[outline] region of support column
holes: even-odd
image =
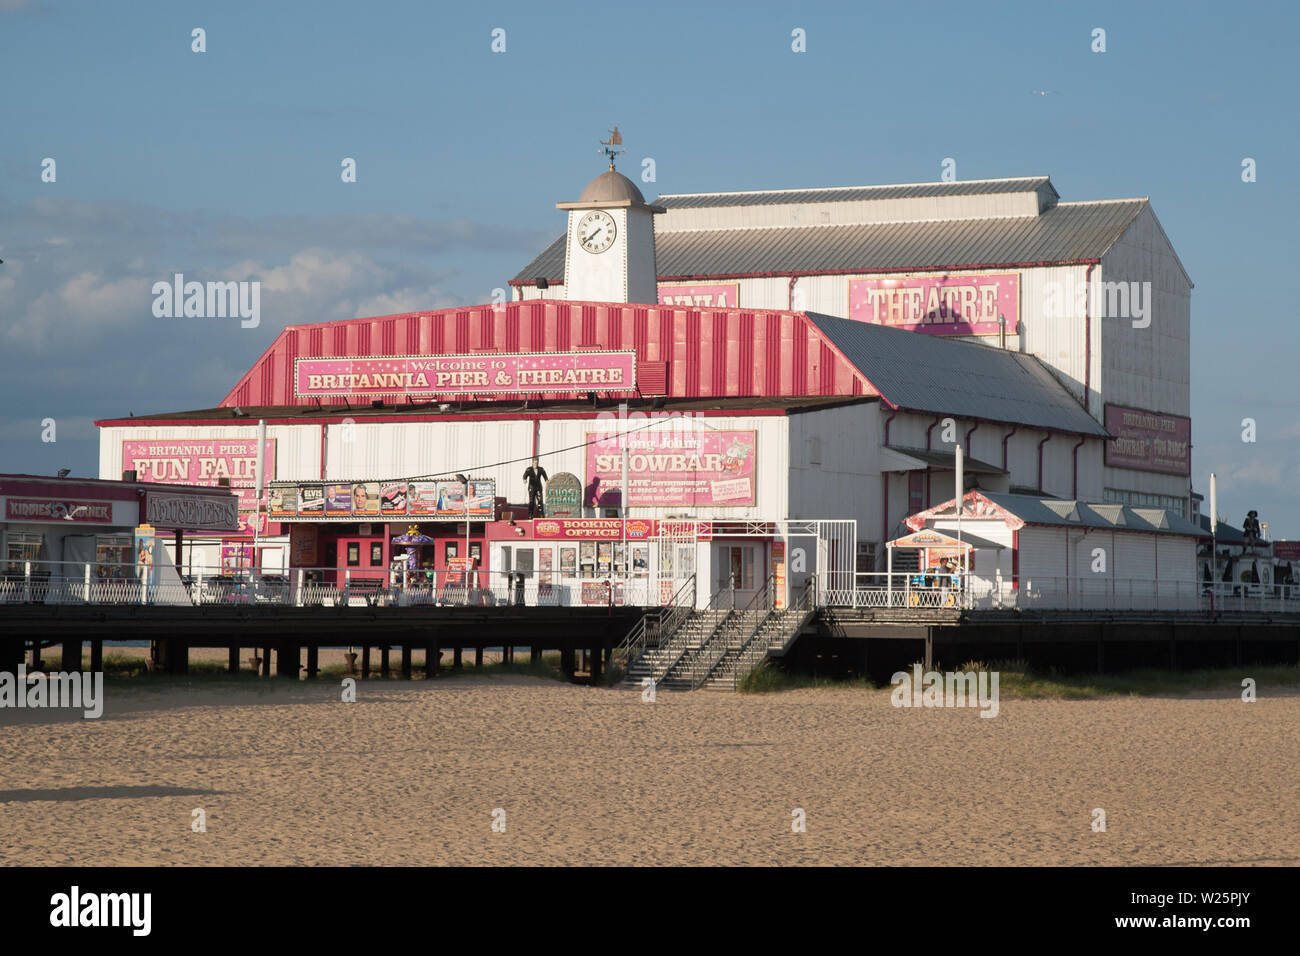
[[[237,674],[239,670],[239,659],[238,657],[240,649],[238,645],[231,645],[228,649],[228,660],[227,669],[229,674]]]
[[[35,638],[31,642],[31,649],[28,658],[28,670],[33,671],[40,670],[42,666],[40,640]]]
[[[439,640],[436,637],[430,645],[429,654],[431,662],[429,666],[429,674],[433,677],[437,677],[441,669],[440,661],[441,655],[441,649]]]
[[[601,649],[597,648],[592,650],[589,654],[590,676],[592,685],[599,685],[601,681],[602,669],[602,656]]]
[[[502,662],[506,664],[513,663],[513,655],[514,647],[508,645],[502,647]]]
[[[933,668],[933,627],[927,626],[925,630],[924,655],[924,662],[923,667],[925,671],[931,671]]]
[[[277,646],[276,672],[278,676],[290,678],[294,680],[298,680],[301,663],[301,645],[295,641],[282,641]]]
[[[483,665],[483,650],[482,646],[475,647],[475,669],[481,669]]]
[[[534,666],[539,665],[542,661],[542,648],[534,645],[535,646],[530,647],[530,663]]]
[[[83,643],[81,639],[68,639],[64,638],[61,647],[62,657],[61,670],[67,673],[78,672],[82,671],[82,659]]]
[[[261,667],[261,676],[266,677],[271,677],[271,647],[268,645],[263,645],[261,651],[262,660]]]
[[[389,676],[390,668],[390,646],[386,644],[381,646],[381,678],[386,680]]]
[[[103,671],[103,639],[91,639],[90,646],[90,668],[92,673],[99,673]]]
[[[319,648],[317,644],[313,643],[308,645],[307,650],[307,675],[308,679],[314,679],[318,676],[319,670]]]
[[[1098,629],[1097,652],[1097,672],[1099,675],[1104,673],[1104,638],[1106,629],[1106,625],[1099,625]]]
[[[189,642],[180,638],[171,638],[166,640],[167,647],[165,653],[167,661],[167,673],[176,676],[185,676],[188,672]]]
[[[459,645],[453,649],[453,669],[459,670],[463,668],[463,650]]]
[[[412,673],[412,649],[409,642],[403,644],[401,650],[401,672],[403,680],[410,680]]]
[[[363,644],[362,659],[362,670],[361,675],[363,679],[367,679],[370,674],[370,654],[371,650],[370,645],[368,643]]]

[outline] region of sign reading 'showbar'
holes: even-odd
[[[636,389],[636,353],[632,351],[595,351],[589,352],[316,358],[299,359],[295,362],[294,395],[305,398],[333,396],[435,395],[600,392],[630,392]]]

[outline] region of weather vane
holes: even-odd
[[[610,130],[610,139],[607,141],[599,141],[601,146],[600,152],[607,156],[609,160],[609,166],[610,172],[614,170],[614,160],[615,156],[625,153],[625,149],[616,147],[621,147],[623,143],[623,139],[618,127],[616,126]]]

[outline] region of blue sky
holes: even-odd
[[[0,471],[98,473],[94,418],[214,406],[284,325],[484,301],[564,227],[554,202],[572,199],[601,168],[595,142],[616,122],[626,135],[628,173],[653,156],[658,178],[644,193],[932,181],[950,156],[961,180],[1048,173],[1065,200],[1148,196],[1193,280],[1192,379],[1195,486],[1206,493],[1210,469],[1220,474],[1220,513],[1235,522],[1255,507],[1277,536],[1300,537],[1300,514],[1291,491],[1300,485],[1300,317],[1293,294],[1300,132],[1294,119],[1300,8],[1290,4],[1107,3],[873,4],[559,4],[63,2],[0,0],[0,434]],[[178,270],[194,277],[262,280],[262,325],[251,330],[234,321],[154,319],[150,285]],[[357,159],[357,183],[340,182],[342,158]],[[57,443],[40,442],[41,419],[58,421]],[[1257,182],[1241,182],[1242,158],[1257,160]],[[207,53],[191,52],[192,28],[206,30]],[[56,159],[57,182],[40,182],[44,157]],[[794,28],[806,30],[807,53],[790,52]],[[1090,51],[1093,28],[1106,29],[1106,53]],[[1257,421],[1257,442],[1241,442],[1243,418]],[[506,53],[491,52],[491,30],[506,30]]]

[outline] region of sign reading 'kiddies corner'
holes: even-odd
[[[298,359],[295,363],[294,389],[297,397],[530,393],[559,393],[581,391],[634,391],[636,387],[636,353],[632,351],[507,354],[490,353],[466,355],[321,358]]]

